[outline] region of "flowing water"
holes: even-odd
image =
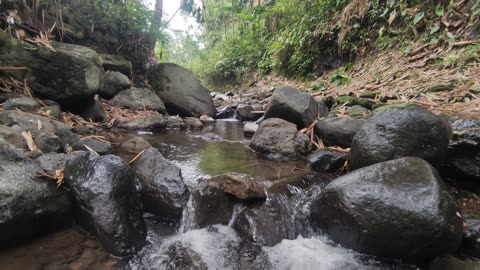
[[[229,172],[244,173],[272,183],[266,202],[250,208],[239,202],[228,226],[217,225],[195,230],[194,221],[187,213],[192,210],[190,204],[184,212],[184,217],[180,226],[160,222],[149,214],[145,215],[148,226],[147,245],[135,256],[118,261],[115,266],[111,261],[115,259],[106,255],[95,241],[87,238],[76,228],[52,235],[24,246],[0,254],[0,269],[16,270],[35,269],[124,269],[131,270],[182,269],[283,270],[341,270],[419,269],[416,267],[394,262],[382,262],[341,247],[309,227],[308,216],[310,198],[331,180],[333,176],[314,174],[307,169],[304,161],[279,163],[267,160],[248,149],[249,139],[244,137],[241,122],[220,121],[199,131],[183,131],[171,130],[153,134],[149,133],[136,133],[130,134],[110,132],[106,134],[115,142],[120,142],[135,136],[142,136],[161,151],[163,155],[181,168],[184,179],[189,188],[194,188],[203,177]],[[259,217],[261,221],[251,231],[251,237],[267,243],[279,235],[283,235],[286,239],[271,246],[254,245],[233,228],[237,217],[243,211],[250,211],[249,215]],[[136,155],[123,152],[117,149],[117,154],[128,160]],[[68,241],[68,247],[79,246],[68,253],[64,241]],[[82,260],[83,257],[92,258],[93,262]],[[84,243],[89,240],[90,246]],[[35,258],[28,255],[35,254]]]

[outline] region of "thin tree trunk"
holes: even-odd
[[[225,19],[224,6],[224,0],[222,0],[222,23],[224,27],[225,41],[227,38],[227,27],[225,23]]]

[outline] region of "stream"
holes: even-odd
[[[254,237],[268,242],[280,232],[290,238],[272,246],[261,246],[253,244],[233,228],[238,214],[247,208],[241,203],[237,203],[229,225],[216,225],[201,229],[189,225],[193,222],[187,214],[191,207],[187,205],[181,224],[173,224],[157,220],[152,214],[145,214],[148,229],[147,244],[139,253],[130,258],[119,259],[106,254],[97,241],[76,227],[52,234],[25,245],[0,253],[0,264],[4,270],[64,269],[74,270],[85,269],[119,269],[132,270],[177,269],[223,269],[328,270],[343,269],[341,270],[422,269],[418,266],[411,266],[396,262],[386,262],[348,250],[337,245],[324,236],[310,228],[308,219],[309,199],[312,194],[319,191],[330,181],[334,179],[335,175],[319,175],[309,171],[304,161],[294,162],[275,162],[267,160],[248,149],[249,138],[243,137],[243,126],[241,122],[229,121],[220,121],[197,131],[168,130],[158,133],[133,133],[111,132],[103,134],[116,144],[136,136],[142,136],[161,152],[167,158],[181,168],[185,183],[191,189],[197,185],[199,180],[206,177],[231,172],[246,174],[274,183],[282,183],[278,189],[272,188],[263,207],[265,229],[251,232]],[[116,154],[128,161],[137,154],[122,152],[117,147]],[[282,213],[278,219],[278,212]]]

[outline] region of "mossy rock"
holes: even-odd
[[[373,109],[373,113],[378,113],[390,108],[404,108],[412,106],[419,106],[413,103],[399,103],[397,104],[377,104],[371,109]]]
[[[365,98],[372,99],[376,98],[377,96],[381,94],[381,92],[375,91],[368,91],[360,95],[361,98]]]
[[[347,96],[340,96],[336,98],[335,101],[340,104],[345,104],[348,106],[360,105],[361,106],[370,109],[375,103],[372,101],[365,98],[359,98]]]

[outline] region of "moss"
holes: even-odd
[[[378,113],[390,108],[404,108],[412,106],[417,106],[416,104],[410,103],[399,103],[397,104],[376,104],[373,108],[373,113]]]
[[[340,96],[335,99],[337,103],[341,104],[345,104],[348,106],[360,105],[361,106],[370,109],[375,103],[367,99],[363,98],[359,98],[347,96]]]

